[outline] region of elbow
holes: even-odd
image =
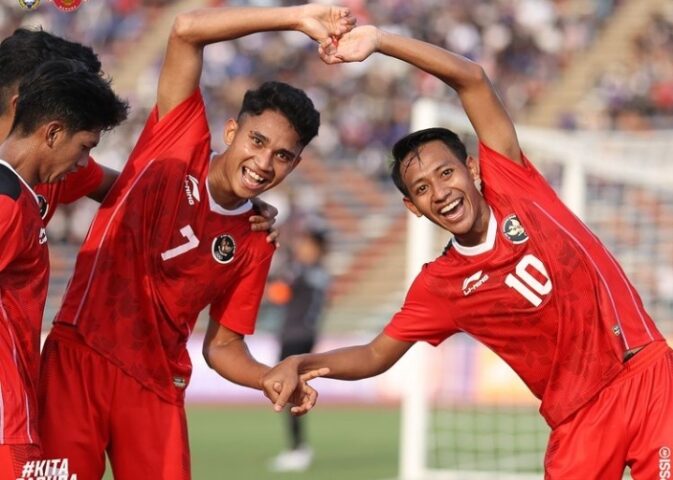
[[[476,63],[469,61],[464,70],[464,75],[460,86],[465,89],[484,86],[485,85],[490,85],[490,81],[483,67]]]
[[[212,350],[210,346],[211,345],[204,344],[202,351],[202,354],[207,365],[210,369],[214,369],[213,363],[213,359]]]
[[[193,36],[194,26],[196,22],[196,14],[193,12],[188,12],[177,15],[173,24],[170,35],[170,41],[178,41],[191,43],[192,38]]]

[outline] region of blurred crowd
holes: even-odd
[[[348,163],[367,178],[384,179],[386,188],[390,187],[387,170],[388,154],[395,140],[409,131],[412,104],[420,95],[457,101],[450,89],[436,79],[391,59],[375,56],[363,63],[327,67],[318,58],[315,44],[297,32],[260,34],[206,48],[202,86],[209,110],[215,149],[223,148],[219,133],[227,117],[236,115],[244,91],[269,79],[278,79],[305,89],[322,113],[322,127],[311,152],[330,168]],[[357,16],[360,24],[372,23],[385,29],[426,40],[466,56],[482,64],[494,82],[515,121],[523,120],[530,107],[544,100],[545,92],[579,53],[588,50],[623,0],[397,0],[342,0]],[[633,48],[620,64],[601,71],[583,101],[589,102],[599,117],[590,127],[624,130],[673,129],[673,5],[666,13],[655,16],[633,41]],[[157,22],[166,21],[165,13],[175,0],[89,0],[75,12],[61,12],[45,0],[32,12],[23,11],[16,0],[5,0],[0,7],[0,35],[7,36],[18,26],[42,25],[45,30],[94,46],[107,72],[113,72],[122,60],[134,55],[141,40]],[[94,152],[97,160],[114,167],[121,168],[154,101],[156,82],[166,37],[155,37],[157,57],[147,64],[131,90],[120,92],[129,98],[133,109],[131,119]],[[62,238],[76,241],[83,237],[96,206],[89,205],[66,212],[70,219],[61,223]],[[287,5],[291,2],[276,0],[210,0],[209,5]],[[587,128],[575,115],[565,114],[553,122],[566,129]],[[311,202],[318,207],[323,204],[313,191]],[[272,200],[278,203],[293,203],[281,195]],[[60,228],[57,220],[52,228]]]

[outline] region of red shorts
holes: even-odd
[[[104,475],[106,451],[116,480],[158,479],[165,480],[190,480],[190,460],[186,420],[184,407],[168,403],[84,344],[73,328],[56,325],[49,335],[43,349],[39,390],[39,422],[44,458],[68,458],[70,474],[77,474],[78,480],[99,480]]]
[[[586,406],[581,409],[568,420],[552,431],[545,460],[545,480],[581,479],[586,480],[620,480],[627,465],[631,468],[631,477],[636,480],[673,479],[671,452],[673,448],[673,350],[664,342],[656,342],[647,346],[625,364],[625,369]]]
[[[27,462],[39,460],[41,456],[39,447],[33,444],[21,444],[13,445],[4,444],[0,446],[0,480],[15,480],[24,477],[24,466]]]

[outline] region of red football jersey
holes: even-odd
[[[625,351],[663,338],[646,312],[637,293],[616,261],[599,240],[563,203],[538,171],[525,158],[522,167],[481,144],[480,162],[485,199],[492,209],[486,242],[470,247],[461,246],[453,239],[441,257],[426,265],[413,283],[403,306],[384,330],[389,336],[406,341],[423,340],[435,345],[457,332],[466,332],[490,348],[508,363],[542,402],[540,411],[551,426],[557,425],[589,400],[622,370]]]
[[[47,293],[49,269],[49,259],[46,233],[41,219],[36,195],[10,165],[0,159],[0,444],[38,444],[36,409],[37,405],[36,392],[39,370],[39,349],[42,317]]]
[[[251,231],[248,218],[251,213],[250,201],[235,211],[223,210],[211,197],[206,183],[211,155],[209,132],[201,93],[197,91],[159,121],[156,107],[152,112],[137,144],[119,178],[101,206],[79,253],[74,274],[55,322],[75,325],[87,344],[167,401],[180,404],[191,373],[191,363],[186,348],[186,343],[199,313],[210,304],[210,317],[240,334],[252,334],[274,247],[266,242],[264,233]]]
[[[65,176],[61,181],[49,184],[39,184],[35,186],[34,191],[36,192],[40,206],[40,211],[44,224],[48,224],[54,213],[56,206],[62,203],[67,204],[87,195],[97,189],[103,178],[103,171],[100,165],[95,162],[93,158],[89,157],[87,166],[72,173]]]

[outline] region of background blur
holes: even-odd
[[[421,96],[457,105],[454,94],[438,80],[394,60],[376,56],[361,64],[328,67],[320,62],[313,43],[297,33],[269,33],[207,47],[202,83],[216,150],[223,147],[220,133],[227,118],[235,116],[244,92],[269,78],[285,81],[306,90],[322,113],[321,133],[307,151],[301,167],[265,199],[280,209],[281,244],[286,246],[307,218],[323,218],[331,233],[327,262],[333,281],[318,350],[372,338],[402,303],[405,287],[406,216],[399,195],[388,178],[387,163],[393,141],[409,131],[413,104]],[[518,125],[544,128],[556,133],[597,132],[606,137],[646,142],[673,134],[673,2],[666,0],[344,0],[363,24],[370,23],[449,48],[483,64]],[[88,0],[75,12],[63,13],[46,0],[31,11],[22,10],[17,0],[1,0],[0,35],[6,36],[19,26],[41,25],[47,31],[94,46],[117,91],[131,101],[131,119],[106,137],[93,153],[98,162],[121,169],[153,104],[166,39],[176,12],[203,6],[230,5],[288,5],[292,3],[273,0],[241,1],[171,0]],[[594,176],[588,178],[583,218],[618,258],[652,314],[670,340],[673,327],[673,179],[641,184]],[[343,406],[314,412],[313,435],[336,443],[317,448],[317,463],[304,478],[391,479],[397,470],[397,409],[404,380],[414,374],[395,367],[388,375],[362,383],[320,382],[322,404]],[[474,404],[488,403],[501,391],[512,404],[536,406],[528,393],[487,353],[460,339],[449,340],[454,349],[432,365],[433,394],[441,394],[445,384],[453,381]],[[227,411],[194,406],[191,432],[196,478],[221,478],[216,466],[204,470],[206,446],[220,452],[218,444],[249,432],[255,420],[273,430],[259,434],[271,443],[253,441],[245,452],[258,451],[258,458],[236,453],[226,458],[215,452],[211,465],[257,464],[282,446],[280,421],[267,412],[254,414],[235,431],[230,417],[222,417],[221,436],[214,432],[211,442],[206,430],[219,424],[213,420]],[[84,201],[61,209],[49,226],[52,277],[44,329],[48,329],[68,280],[79,245],[96,210],[96,203]],[[209,373],[199,354],[203,318],[192,345],[195,372],[189,395],[191,405],[231,403],[264,405],[261,395],[232,387]],[[258,332],[250,339],[253,352],[263,360],[274,361],[278,352],[274,337],[281,307],[267,301],[262,311]],[[655,170],[673,151],[641,149],[626,155],[631,167]],[[387,430],[360,445],[354,440],[353,429],[372,431],[365,419],[385,425]],[[343,405],[359,407],[342,418],[358,419],[342,438],[337,427],[348,423],[341,418],[317,428],[324,419],[344,412]],[[352,470],[360,453],[362,465],[382,464],[381,471]],[[253,473],[231,473],[226,478],[263,478],[263,468]],[[287,252],[281,248],[272,268],[282,271]],[[544,169],[555,186],[562,172],[553,166]],[[321,455],[337,455],[334,464],[320,467]],[[436,254],[449,238],[438,235]],[[385,453],[366,449],[385,446]]]

